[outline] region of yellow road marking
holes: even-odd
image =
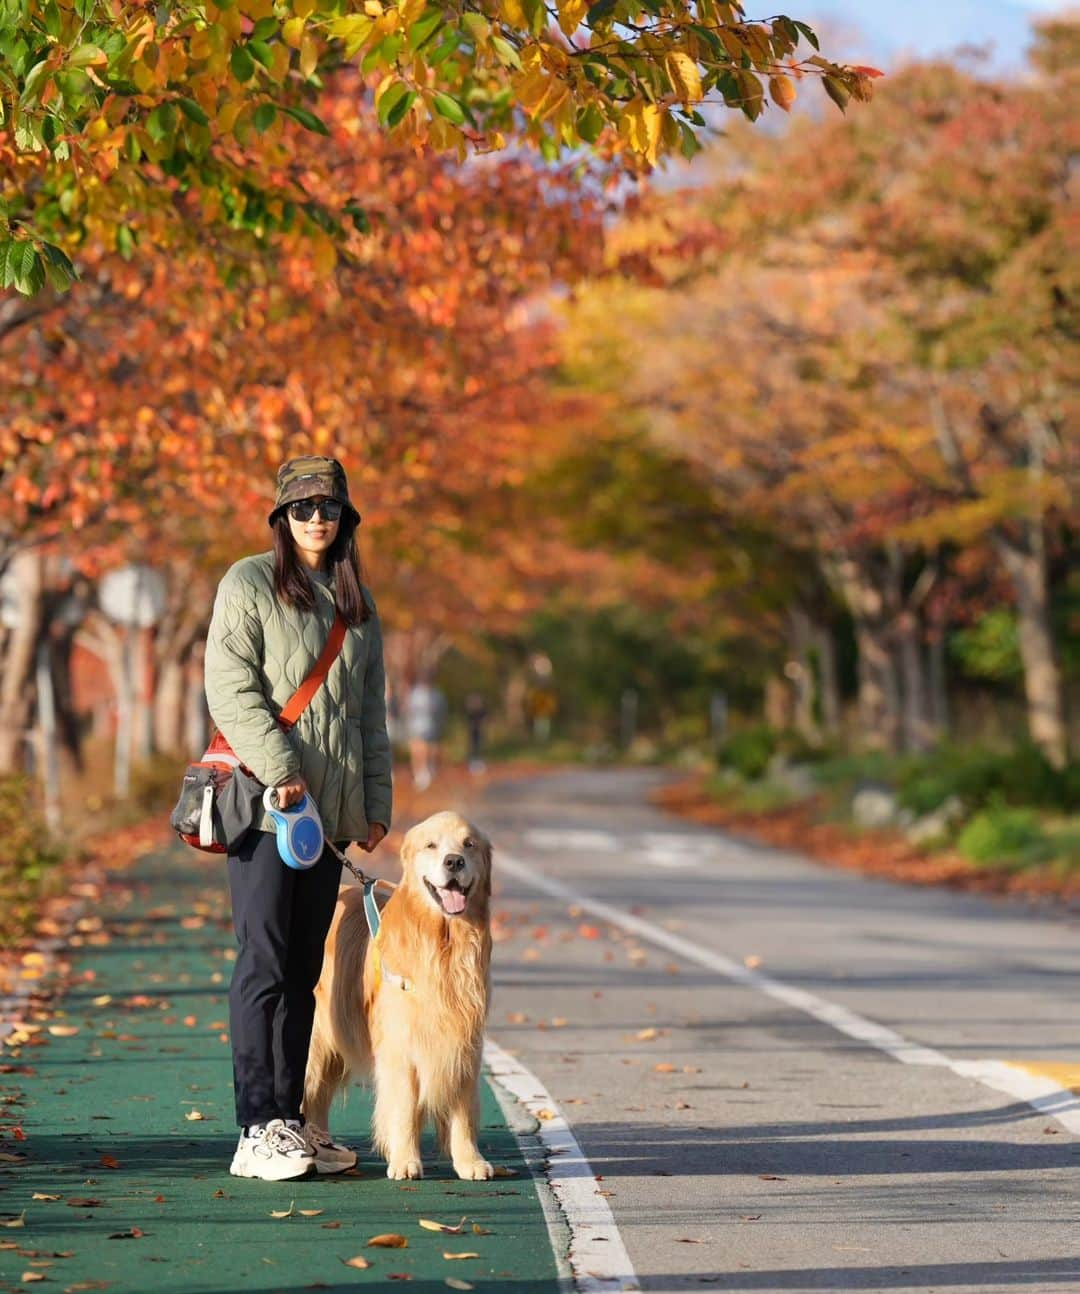
[[[1008,1061],[1012,1066],[1037,1076],[1049,1079],[1063,1089],[1080,1095],[1080,1062],[1028,1061]]]

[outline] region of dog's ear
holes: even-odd
[[[481,853],[483,866],[481,882],[484,899],[490,899],[492,888],[492,873],[493,851],[492,843],[485,833],[476,832],[481,848]]]
[[[407,879],[411,872],[411,865],[414,858],[416,847],[416,828],[412,827],[403,837],[399,853],[402,870],[403,879]]]

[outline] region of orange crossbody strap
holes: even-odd
[[[287,729],[294,724],[325,680],[333,663],[339,654],[346,634],[347,625],[338,612],[323,650],[311,672],[285,706],[278,717],[280,724]]]

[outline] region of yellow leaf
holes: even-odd
[[[703,96],[699,70],[694,60],[682,51],[672,51],[666,57],[666,68],[673,88],[680,99],[685,103],[700,101]]]
[[[68,1037],[76,1035],[79,1031],[78,1026],[68,1025],[50,1025],[48,1031],[51,1035],[59,1037]]]
[[[791,78],[784,76],[775,76],[770,78],[768,84],[770,96],[775,104],[786,112],[789,111],[797,96],[795,85]]]
[[[63,1196],[52,1194],[48,1194],[39,1192],[35,1192],[31,1195],[33,1200],[48,1201],[59,1201]]]
[[[322,1209],[302,1209],[297,1211],[301,1216],[310,1217],[321,1215],[325,1210]]]
[[[361,1270],[369,1268],[371,1264],[367,1259],[362,1256],[358,1255],[348,1259],[342,1260],[345,1265]]]
[[[402,22],[407,27],[412,25],[423,13],[427,7],[427,0],[402,0],[400,7]]]
[[[526,29],[530,26],[521,0],[499,0],[499,12],[509,26],[521,30]]]
[[[300,45],[299,67],[304,78],[310,78],[316,66],[318,58],[318,46],[311,34],[305,34]]]
[[[184,1118],[188,1121],[200,1121],[204,1120],[206,1116],[201,1112],[197,1110],[191,1110],[185,1114]]]
[[[25,1227],[25,1209],[17,1218],[4,1220],[0,1220],[0,1226],[10,1229]]]
[[[463,1291],[471,1291],[476,1287],[470,1282],[456,1278],[446,1278],[444,1284],[451,1289]]]
[[[276,1219],[283,1219],[294,1215],[294,1201],[290,1201],[289,1209],[284,1211],[271,1211],[270,1216]]]
[[[457,1252],[443,1251],[443,1258],[447,1260],[470,1259],[480,1258],[481,1256],[478,1252],[470,1251]]]
[[[631,147],[636,152],[640,153],[652,164],[656,163],[661,131],[661,110],[654,104],[636,100],[625,111],[623,117]]]
[[[397,1233],[382,1233],[371,1238],[366,1242],[368,1247],[397,1248],[404,1248],[408,1246],[408,1241],[405,1236]]]
[[[42,1281],[46,1278],[43,1273],[32,1271],[25,1271],[21,1277],[21,1282],[28,1283]]]
[[[459,1234],[462,1230],[466,1218],[462,1217],[461,1221],[457,1225],[444,1224],[430,1219],[422,1218],[418,1220],[420,1227],[433,1231],[451,1234]]]
[[[560,28],[566,37],[572,37],[582,22],[590,6],[587,0],[560,0],[558,7],[558,19]]]
[[[295,17],[285,22],[282,27],[282,37],[286,44],[293,48],[300,48],[305,28],[304,19]]]

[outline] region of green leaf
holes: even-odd
[[[76,68],[107,63],[107,57],[104,51],[95,44],[83,44],[72,51],[67,60],[68,66]]]
[[[439,8],[429,7],[417,20],[411,27],[408,34],[408,45],[411,51],[416,52],[431,38],[443,22],[444,14]]]
[[[251,79],[255,71],[254,60],[246,47],[242,45],[235,45],[230,56],[230,66],[233,76],[242,83]]]
[[[379,100],[377,115],[381,125],[386,126],[390,115],[393,110],[408,93],[408,87],[404,82],[398,81],[388,87]]]
[[[119,225],[115,237],[116,249],[125,260],[130,260],[134,254],[136,241],[132,230],[126,225]]]
[[[794,19],[794,24],[814,49],[820,51],[819,41],[811,28],[803,22]]]
[[[343,209],[345,214],[350,215],[356,229],[363,234],[371,233],[371,225],[367,212],[356,203],[351,201]]]
[[[680,150],[685,158],[689,161],[701,150],[701,143],[692,128],[684,122],[679,122],[680,137]]]
[[[25,79],[22,91],[20,95],[20,104],[27,104],[35,98],[38,90],[46,78],[49,72],[48,59],[43,59],[32,67]]]
[[[836,77],[826,74],[823,78],[823,83],[826,93],[843,112],[850,98],[850,91],[843,81]]]
[[[265,17],[258,20],[254,25],[249,39],[261,42],[265,42],[278,31],[278,21],[272,17]]]
[[[410,90],[398,101],[387,115],[385,124],[387,128],[391,129],[397,126],[405,116],[417,96],[415,91]]]
[[[491,34],[491,26],[489,22],[481,13],[467,12],[462,17],[462,23],[477,46],[487,41]]]
[[[249,39],[246,46],[253,58],[265,68],[270,69],[273,63],[273,48],[262,40]]]
[[[590,105],[577,115],[576,126],[578,135],[589,144],[594,144],[600,136],[606,124],[604,116],[595,105]]]
[[[182,112],[191,120],[202,126],[206,126],[210,124],[208,115],[199,104],[190,98],[180,97],[177,101]]]
[[[276,118],[277,112],[276,106],[269,102],[262,102],[256,108],[253,115],[253,121],[256,129],[260,134],[265,132],[272,125]]]
[[[500,62],[505,66],[521,71],[522,66],[519,54],[515,47],[503,37],[493,36],[491,40],[492,45]]]
[[[330,132],[324,122],[312,112],[304,108],[291,107],[282,107],[282,111],[307,129],[324,136],[328,136]]]
[[[459,126],[465,122],[465,112],[461,104],[451,96],[443,92],[439,92],[434,95],[433,104],[434,108],[440,115],[453,124]]]
[[[146,122],[146,129],[151,138],[156,142],[160,142],[174,135],[177,123],[177,113],[174,105],[170,101],[158,105],[150,114]]]
[[[65,253],[59,247],[45,242],[42,246],[42,251],[45,273],[52,286],[58,291],[66,291],[78,277],[76,269]]]

